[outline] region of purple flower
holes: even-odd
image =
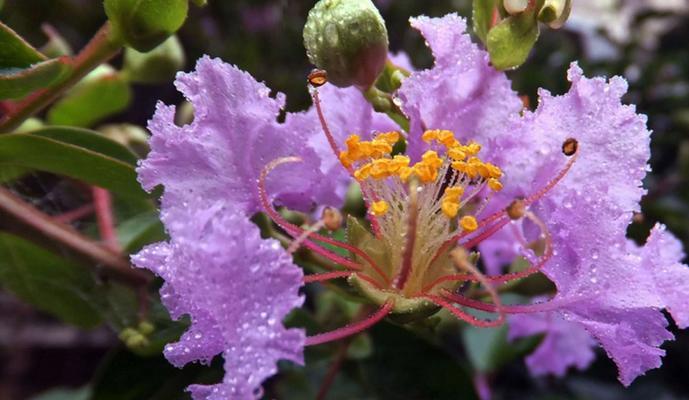
[[[489,158],[502,167],[505,175],[504,188],[491,199],[489,209],[498,210],[517,198],[530,196],[549,181],[563,165],[561,145],[570,136],[578,141],[578,158],[565,177],[529,207],[547,226],[552,237],[553,255],[541,270],[557,285],[557,296],[548,304],[532,308],[559,314],[561,318],[587,330],[604,348],[619,367],[621,381],[626,385],[648,369],[658,367],[664,351],[658,346],[673,336],[665,329],[667,322],[660,310],[666,307],[681,328],[687,325],[689,267],[680,263],[683,257],[679,243],[661,227],[654,229],[646,245],[641,247],[630,244],[624,235],[644,191],[640,183],[648,170],[649,138],[645,116],[636,114],[634,107],[621,104],[620,99],[626,90],[626,82],[617,76],[608,82],[601,78],[587,79],[575,63],[568,72],[572,87],[564,96],[554,96],[542,89],[537,110],[519,115],[522,106],[504,76],[489,67],[486,53],[477,49],[464,33],[465,21],[452,15],[440,19],[418,18],[411,23],[423,33],[436,58],[435,68],[415,74],[404,82],[400,92],[405,112],[412,118],[409,143],[421,144],[421,135],[427,126],[460,132],[461,139],[481,141]],[[481,248],[511,250],[515,242],[508,231],[482,241]],[[551,371],[559,372],[559,363],[553,359]]]
[[[191,318],[191,325],[178,342],[166,345],[164,354],[171,363],[180,367],[191,361],[210,362],[218,353],[223,355],[227,373],[222,383],[210,386],[194,385],[189,388],[195,399],[246,399],[256,397],[263,380],[277,372],[276,363],[280,358],[303,364],[303,330],[283,328],[282,320],[289,311],[303,303],[303,297],[297,293],[303,282],[301,269],[295,266],[277,241],[261,239],[257,227],[243,216],[232,212],[227,205],[219,203],[206,210],[192,210],[181,220],[167,221],[174,229],[170,231],[171,241],[148,246],[132,258],[137,266],[149,269],[164,279],[165,283],[160,292],[162,300],[174,320],[188,314]]]
[[[623,79],[586,79],[574,63],[569,72],[572,89],[560,97],[541,90],[538,110],[527,112],[505,76],[488,65],[488,55],[469,40],[464,19],[451,15],[438,19],[414,18],[411,25],[423,33],[437,60],[433,69],[415,72],[405,79],[394,100],[410,120],[410,132],[399,132],[385,115],[374,113],[359,91],[326,85],[314,90],[315,108],[305,113],[287,114],[283,124],[277,121],[285,96],[269,97],[269,89],[233,66],[203,57],[192,74],[179,74],[176,85],[195,107],[195,120],[182,128],[173,124],[174,108],[160,105],[149,126],[152,133],[151,152],[139,169],[140,180],[147,189],[163,184],[162,216],[171,240],[147,248],[134,258],[138,266],[154,271],[167,282],[161,293],[174,319],[189,313],[193,325],[178,343],[166,347],[166,357],[177,366],[196,360],[205,361],[222,352],[227,372],[222,385],[190,388],[197,399],[254,398],[262,381],[275,372],[275,361],[285,359],[300,362],[302,348],[341,338],[367,328],[392,312],[410,320],[426,317],[442,307],[477,327],[503,324],[506,314],[545,313],[516,319],[516,335],[546,331],[546,342],[531,358],[534,373],[562,373],[569,365],[586,366],[593,337],[618,365],[624,385],[660,363],[662,341],[671,338],[662,309],[667,309],[682,328],[688,324],[689,273],[679,243],[660,226],[654,230],[645,246],[632,245],[624,234],[644,192],[640,183],[647,170],[649,136],[644,117],[619,102],[627,87]],[[275,240],[262,240],[248,218],[258,211],[263,211],[293,239],[290,249],[304,246],[342,268],[336,271],[304,277],[306,283],[346,277],[361,296],[381,307],[369,317],[339,330],[304,339],[303,332],[283,328],[281,320],[289,310],[300,305],[301,274]],[[291,225],[273,208],[277,204],[308,211],[322,205],[340,206],[346,186],[355,179],[361,187],[372,231],[355,226],[347,244],[317,233],[325,219],[306,229]],[[541,271],[557,285],[557,293],[548,302],[519,306],[503,306],[494,286]],[[501,263],[522,254],[532,265],[523,272],[500,275]],[[480,283],[491,297],[490,303],[467,297],[460,289],[468,281]],[[477,269],[466,251],[477,246],[488,254],[489,277]],[[497,313],[497,320],[482,320],[463,310],[462,306]],[[407,155],[393,153],[393,147],[402,138],[407,139]],[[544,252],[529,251],[528,242],[543,242]],[[348,258],[337,254],[323,244],[347,250]],[[580,354],[559,351],[569,346],[578,346]]]
[[[326,145],[315,112],[287,114],[285,123],[277,123],[278,114],[284,106],[284,95],[269,96],[270,90],[248,74],[218,60],[204,57],[197,62],[196,72],[178,75],[176,86],[194,106],[194,122],[181,127],[174,124],[175,107],[159,104],[149,124],[151,152],[138,169],[141,184],[149,190],[158,185],[164,185],[161,213],[171,241],[147,247],[132,259],[138,267],[150,269],[167,282],[160,292],[174,319],[189,313],[193,324],[179,342],[166,347],[165,356],[178,367],[195,360],[207,362],[219,353],[224,355],[227,374],[223,383],[214,387],[190,387],[196,399],[254,398],[253,393],[265,378],[275,373],[275,362],[282,358],[301,363],[303,331],[283,329],[282,319],[289,310],[301,305],[302,299],[296,294],[302,283],[302,273],[275,240],[260,240],[257,229],[248,218],[260,209],[258,183],[260,172],[269,162],[279,157],[298,156],[303,160],[298,169],[282,168],[271,174],[266,182],[267,190],[281,203],[307,211],[317,204],[340,206],[346,188],[341,179],[330,178],[342,173],[334,170],[332,157],[320,159],[319,153]],[[328,117],[341,122],[343,129],[335,132],[344,139],[344,125],[368,132],[377,124],[383,127],[392,125],[375,115],[361,94],[352,89],[337,94],[324,91],[324,99],[340,102],[346,106],[328,113]]]

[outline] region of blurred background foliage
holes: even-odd
[[[0,399],[56,400],[61,399],[183,399],[183,388],[191,382],[215,382],[223,375],[219,358],[209,368],[193,365],[178,371],[159,355],[163,344],[179,335],[185,324],[171,322],[152,290],[141,292],[74,264],[90,264],[4,214],[0,216],[0,320]],[[347,349],[338,343],[307,350],[306,368],[283,364],[279,375],[266,382],[266,398],[314,399],[335,357],[344,360],[327,399],[477,399],[476,387],[490,386],[496,399],[689,399],[689,334],[673,329],[679,340],[667,344],[663,368],[638,379],[627,391],[616,381],[614,364],[602,356],[585,372],[572,371],[566,378],[529,377],[522,358],[539,340],[507,344],[505,329],[478,331],[450,325],[441,344],[386,323],[353,340]],[[59,144],[68,136],[79,145],[120,161],[123,174],[130,174],[138,156],[146,153],[146,123],[158,101],[180,105],[183,100],[172,84],[175,70],[191,70],[196,59],[206,53],[239,66],[275,90],[286,93],[288,111],[307,109],[310,102],[304,79],[311,68],[302,47],[302,29],[312,1],[282,0],[209,1],[206,7],[189,7],[189,17],[176,36],[146,56],[129,49],[92,73],[38,117],[27,121],[19,130],[30,130],[55,124],[95,129],[110,141],[93,140],[88,134],[51,128],[39,132]],[[573,15],[564,30],[543,30],[532,54],[522,67],[508,73],[515,89],[535,106],[539,86],[558,94],[568,89],[565,73],[569,63],[577,59],[588,75],[625,75],[631,87],[625,99],[647,115],[653,134],[651,168],[641,212],[629,230],[630,237],[642,242],[655,221],[664,223],[689,246],[689,4],[684,1],[603,1],[575,0]],[[89,237],[98,238],[98,224],[89,207],[94,189],[61,175],[80,177],[93,185],[107,182],[112,193],[119,245],[126,255],[165,237],[153,201],[137,192],[128,181],[112,182],[112,176],[62,170],[60,166],[42,167],[55,147],[45,147],[34,168],[3,167],[0,179],[12,193],[46,213],[63,219]],[[0,0],[0,20],[50,57],[70,54],[82,48],[106,20],[102,2],[90,0]],[[422,14],[440,16],[450,12],[471,16],[470,0],[399,1],[379,0],[378,4],[387,22],[392,52],[406,51],[417,68],[429,67],[433,61],[420,36],[408,27],[408,17]],[[289,322],[317,332],[341,324],[354,314],[352,303],[315,288],[308,311],[295,312]],[[90,168],[99,163],[76,151],[73,156]],[[146,318],[141,318],[140,296],[148,297]],[[179,108],[180,122],[191,118],[188,106]],[[83,209],[83,217],[67,217],[70,211]],[[18,146],[15,157],[31,157]]]

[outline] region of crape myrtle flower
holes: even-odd
[[[578,327],[578,339],[568,338],[562,330],[544,345],[560,350],[559,343],[572,343],[587,350],[595,339],[618,365],[624,385],[660,363],[662,341],[672,338],[661,310],[666,308],[681,328],[688,325],[689,269],[679,261],[684,257],[677,241],[659,225],[643,247],[626,240],[625,230],[644,192],[640,183],[647,170],[650,131],[633,107],[620,104],[627,85],[621,78],[588,80],[574,63],[569,69],[570,92],[558,97],[541,90],[539,108],[527,112],[505,76],[490,67],[487,54],[470,41],[464,20],[454,14],[438,19],[422,17],[411,20],[428,42],[436,61],[432,69],[411,73],[394,96],[411,123],[408,132],[397,131],[385,115],[375,113],[357,89],[339,89],[327,83],[327,73],[318,71],[309,76],[315,108],[305,113],[287,115],[283,124],[276,121],[285,97],[270,98],[268,89],[238,68],[203,57],[192,74],[180,74],[176,84],[196,109],[193,123],[180,127],[173,124],[174,108],[160,105],[151,122],[151,152],[139,169],[140,180],[147,189],[163,184],[162,218],[170,234],[170,242],[149,246],[133,259],[138,266],[153,270],[165,280],[162,296],[175,319],[189,313],[193,325],[178,343],[168,345],[164,354],[176,365],[224,354],[226,374],[223,384],[191,388],[196,399],[251,398],[259,395],[261,381],[274,373],[278,358],[300,362],[303,347],[332,341],[361,331],[387,317],[403,323],[427,317],[443,309],[467,323],[484,327],[501,325],[509,314],[554,318],[556,324],[541,323],[529,333],[557,334],[562,321]],[[281,326],[287,310],[302,304],[297,292],[302,284],[345,278],[360,295],[379,307],[369,316],[335,331],[304,337],[302,332]],[[325,205],[339,207],[346,182],[358,182],[366,205],[369,228],[354,218],[347,219],[348,242],[340,242],[319,231],[340,218],[326,218],[309,227],[294,226],[279,214],[276,205],[306,210]],[[503,305],[497,293],[498,286],[542,271],[557,286],[557,293],[547,300],[525,305]],[[337,269],[303,277],[287,254],[302,246],[337,265]],[[286,251],[271,239],[262,240],[248,218],[262,210],[294,240]],[[571,364],[582,365],[586,360],[567,358],[556,352],[543,355],[540,370],[557,373]],[[521,255],[531,264],[524,270],[500,275],[504,252]],[[492,273],[484,274],[477,265],[477,249],[504,249],[502,256],[484,260]],[[468,282],[481,289],[479,298],[464,290]],[[491,319],[478,318],[471,310],[487,311],[497,316]],[[394,151],[400,141],[406,141],[406,153]],[[540,242],[540,251],[530,251],[529,242]],[[348,257],[331,251],[332,246],[348,251]]]

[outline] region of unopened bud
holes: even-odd
[[[326,207],[323,211],[322,215],[322,219],[325,226],[328,230],[333,231],[340,229],[342,225],[343,221],[343,217],[341,213],[336,209],[332,207]]]
[[[149,52],[143,53],[131,48],[125,49],[123,70],[131,82],[147,84],[156,84],[165,82],[174,79],[176,72],[184,67],[185,59],[185,55],[182,47],[176,36],[172,35],[162,43]]]
[[[180,28],[186,18],[188,10],[188,0],[168,0],[164,2],[157,0],[104,0],[104,6],[106,14],[112,26],[114,36],[122,41],[128,46],[142,52],[148,51],[159,45]]]
[[[526,10],[529,4],[529,0],[504,0],[503,5],[506,11],[511,15],[517,14],[522,12]]]
[[[309,60],[319,68],[327,71],[329,82],[340,87],[356,86],[363,89],[369,88],[376,80],[384,68],[388,53],[388,37],[385,22],[371,0],[321,0],[310,10],[304,30],[304,42]]]
[[[550,28],[557,29],[562,27],[565,23],[570,15],[572,4],[572,0],[545,0],[544,4],[539,12],[538,17],[539,21],[547,24]]]

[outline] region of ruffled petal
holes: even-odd
[[[511,90],[511,85],[503,73],[497,71],[489,65],[489,55],[472,42],[470,37],[466,32],[466,21],[455,14],[450,14],[440,18],[419,17],[411,19],[411,25],[423,35],[432,51],[435,58],[434,68],[414,73],[403,82],[398,94],[402,102],[402,109],[410,119],[408,154],[417,159],[425,147],[421,139],[421,135],[425,129],[448,129],[454,131],[458,138],[465,140],[477,140],[488,149],[491,142],[505,132],[505,127],[512,115],[517,115],[522,108],[522,103],[515,92]]]
[[[217,59],[203,57],[198,61],[195,72],[178,74],[176,86],[194,106],[194,119],[191,124],[180,127],[174,124],[175,108],[160,104],[148,126],[153,135],[150,142],[151,152],[138,168],[139,180],[148,191],[157,185],[164,185],[163,217],[177,209],[184,209],[189,202],[202,206],[222,201],[249,215],[258,210],[257,178],[265,165],[279,157],[298,156],[304,159],[302,163],[281,167],[270,175],[267,183],[268,191],[292,207],[307,209],[315,202],[332,201],[332,191],[325,190],[328,184],[321,173],[319,156],[307,145],[311,124],[304,126],[298,118],[288,115],[285,123],[278,123],[277,118],[284,105],[284,95],[270,96],[270,89],[247,73]],[[317,198],[314,194],[318,185],[317,192],[327,198]]]
[[[139,268],[147,268],[165,280],[160,297],[174,319],[186,315],[191,316],[191,326],[178,342],[167,345],[164,352],[169,361],[179,367],[191,361],[207,363],[218,354],[224,355],[226,375],[222,383],[210,386],[190,386],[194,399],[253,399],[263,380],[277,372],[276,361],[284,359],[299,363],[303,362],[304,331],[296,329],[286,329],[282,324],[283,319],[292,309],[302,305],[303,299],[298,293],[303,277],[301,270],[295,266],[276,240],[261,240],[258,228],[241,215],[232,212],[219,204],[201,212],[189,211],[183,228],[172,232],[170,242],[148,246],[132,259]]]
[[[529,195],[545,185],[567,161],[560,148],[565,139],[573,136],[579,143],[578,159],[563,180],[531,208],[548,226],[551,232],[555,254],[542,271],[557,285],[558,293],[554,299],[564,306],[559,309],[564,319],[581,325],[598,340],[618,366],[622,383],[627,384],[648,369],[657,367],[664,352],[658,348],[663,341],[673,337],[665,328],[667,323],[660,310],[666,307],[675,312],[679,321],[686,324],[685,303],[681,300],[689,296],[685,266],[680,264],[681,253],[668,234],[654,233],[645,247],[631,246],[624,235],[643,193],[642,180],[648,169],[650,131],[646,128],[646,116],[636,114],[634,107],[621,104],[621,97],[628,87],[623,79],[585,78],[577,65],[573,64],[568,74],[573,87],[563,96],[553,96],[542,89],[538,109],[515,119],[500,145],[501,151],[510,155],[510,160],[501,166],[505,173],[505,189],[493,200],[504,205],[516,197]],[[661,252],[668,257],[653,257]],[[663,280],[675,278],[676,282]]]
[[[526,358],[526,363],[531,373],[536,376],[551,374],[560,377],[564,376],[569,367],[575,367],[580,370],[586,369],[595,359],[594,347],[596,342],[587,331],[578,324],[564,320],[557,312],[544,312],[543,313],[514,315],[509,318],[509,335],[510,341],[518,338],[540,334],[544,335],[543,341],[535,351]]]

